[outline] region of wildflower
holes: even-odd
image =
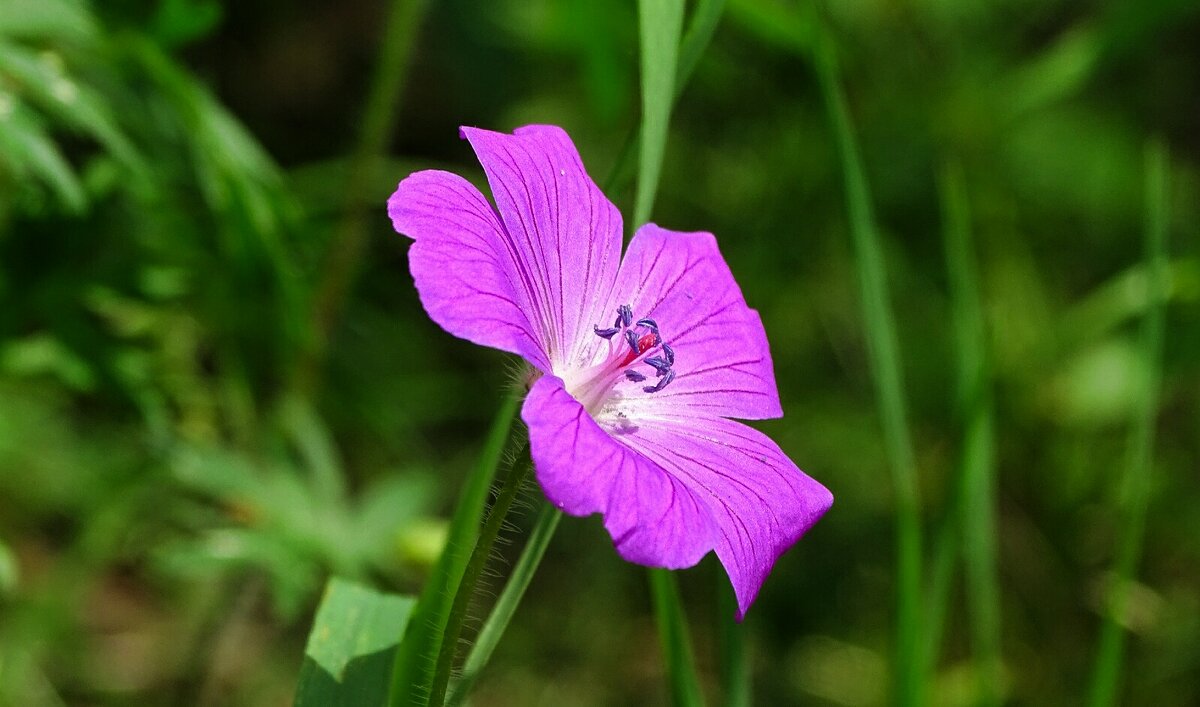
[[[728,418],[765,419],[782,415],[766,336],[757,312],[748,307],[711,234],[673,232],[648,223],[636,231],[622,260],[622,217],[589,177],[569,136],[557,126],[526,126],[510,134],[462,128],[487,174],[496,207],[462,177],[438,170],[418,171],[402,181],[387,204],[395,230],[414,239],[408,259],[421,301],[432,319],[456,337],[520,355],[541,373],[522,404],[536,475],[548,499],[571,516],[600,513],[620,555],[630,562],[673,569],[691,566],[714,549],[733,582],[741,620],[778,557],[814,524],[833,502],[830,492],[799,470],[766,435]]]

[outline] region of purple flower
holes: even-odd
[[[732,579],[741,620],[778,557],[812,526],[833,503],[829,491],[799,470],[767,436],[727,418],[764,419],[782,415],[766,336],[758,313],[748,307],[711,234],[672,232],[649,223],[639,229],[621,258],[622,218],[589,177],[570,138],[557,126],[526,126],[510,134],[463,128],[487,175],[496,207],[463,178],[440,170],[419,171],[403,180],[387,204],[395,230],[412,238],[410,268],[423,305],[433,320],[455,336],[522,356],[541,373],[522,405],[537,477],[549,500],[576,517],[600,512],[619,554],[630,562],[673,569],[691,566],[714,549]]]

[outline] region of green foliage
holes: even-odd
[[[1197,704],[1200,640],[1197,451],[1200,262],[1197,258],[1196,3],[1181,0],[1129,3],[922,0],[914,3],[712,0],[660,5],[682,19],[640,24],[637,5],[623,0],[399,2],[428,16],[407,24],[375,2],[0,0],[0,588],[0,705],[260,705],[292,701],[306,632],[328,575],[421,596],[396,663],[430,680],[453,595],[438,590],[463,573],[488,493],[486,459],[498,456],[517,405],[501,399],[513,376],[503,357],[446,336],[424,313],[381,205],[402,175],[431,166],[485,181],[454,127],[557,123],[571,132],[589,169],[628,216],[643,211],[668,228],[714,231],[747,299],[764,318],[786,417],[758,424],[838,499],[828,517],[779,561],[745,623],[732,633],[712,585],[726,581],[715,560],[676,575],[703,691],[736,699],[736,639],[740,639],[757,704],[885,704],[895,620],[894,488],[885,482],[894,454],[880,429],[852,243],[863,222],[847,210],[847,153],[811,61],[822,46],[835,48],[844,123],[851,126],[893,309],[923,524],[937,531],[926,545],[926,639],[921,646],[930,705],[975,705],[989,696],[1011,704],[1072,704],[1086,693],[1105,621],[1104,680],[1117,704]],[[670,700],[643,571],[620,562],[596,519],[565,519],[535,574],[503,587],[484,573],[462,635],[482,620],[485,652],[467,654],[475,704],[662,704]],[[962,472],[988,445],[954,379],[978,353],[986,364],[994,449],[994,523],[967,517]],[[1147,265],[1144,141],[1157,133],[1172,150],[1162,166],[1164,250]],[[1123,481],[1133,430],[1153,430],[1153,463],[1141,490]],[[971,249],[947,261],[948,203],[969,195]],[[964,263],[971,262],[983,334],[960,346]],[[648,66],[655,86],[642,112],[640,33],[675,36]],[[988,685],[987,613],[988,589],[998,595],[1000,677]],[[641,149],[662,165],[652,206],[631,174]],[[1137,327],[1162,312],[1162,357],[1148,357]],[[996,585],[987,588],[978,541],[994,527]],[[497,543],[495,569],[526,567],[522,546]],[[497,409],[508,411],[499,442],[480,444]],[[1144,510],[1142,531],[1130,533],[1131,490]],[[941,175],[949,161],[961,165],[961,195]],[[661,120],[648,145],[637,140],[641,118]],[[544,525],[516,513],[514,539]],[[1146,388],[1157,379],[1160,402],[1148,419]],[[470,512],[450,518],[460,488]],[[975,545],[954,531],[971,519]]]
[[[296,707],[352,707],[383,704],[387,697],[390,669],[398,641],[410,620],[415,600],[411,597],[386,594],[334,577],[327,586],[309,636],[295,701]]]

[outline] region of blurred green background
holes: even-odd
[[[534,121],[565,126],[597,182],[611,173],[638,118],[637,11],[631,0],[400,1],[389,52],[379,59],[390,7],[382,1],[0,0],[0,704],[25,705],[289,705],[319,589],[331,572],[395,591],[416,591],[438,550],[445,518],[513,374],[506,357],[448,336],[423,314],[407,271],[404,240],[390,231],[383,203],[400,177],[435,165],[481,180],[458,124],[505,130]],[[1170,271],[1161,395],[1143,556],[1123,622],[1133,632],[1120,702],[1132,705],[1200,705],[1200,262],[1197,255],[1200,111],[1200,4],[1186,0],[865,0],[828,3],[821,13],[834,39],[886,250],[915,443],[926,538],[950,516],[964,428],[954,389],[955,354],[938,177],[948,163],[961,165],[983,300],[994,400],[1004,696],[1011,705],[1078,703],[1088,681],[1117,545],[1130,420],[1148,368],[1138,349],[1137,323],[1145,309],[1143,145],[1155,135],[1170,147]],[[676,230],[713,230],[750,304],[763,312],[787,417],[760,426],[838,498],[827,518],[779,562],[746,622],[757,705],[881,705],[887,701],[894,601],[893,500],[868,364],[839,161],[809,52],[808,0],[732,0],[675,111],[654,220]],[[667,698],[643,570],[619,561],[597,519],[566,519],[477,692],[476,705],[662,704]],[[976,678],[957,570],[929,698],[938,705],[973,704]],[[680,576],[703,680],[714,689],[718,566],[711,557]],[[609,194],[629,218],[633,171],[625,165]],[[380,100],[366,107],[377,67]],[[518,527],[504,555],[520,550]]]

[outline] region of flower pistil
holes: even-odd
[[[603,407],[610,397],[614,386],[622,379],[636,383],[647,381],[648,375],[632,367],[643,363],[654,370],[655,383],[641,388],[646,393],[656,393],[668,386],[677,376],[673,368],[675,358],[674,349],[663,340],[658,323],[649,317],[634,321],[632,308],[626,304],[618,307],[612,327],[601,329],[598,324],[593,326],[593,333],[609,342],[608,355],[599,363],[582,370],[575,375],[565,374],[564,379],[569,380],[568,389],[587,409],[595,411]],[[613,341],[619,333],[625,346],[618,345]]]

